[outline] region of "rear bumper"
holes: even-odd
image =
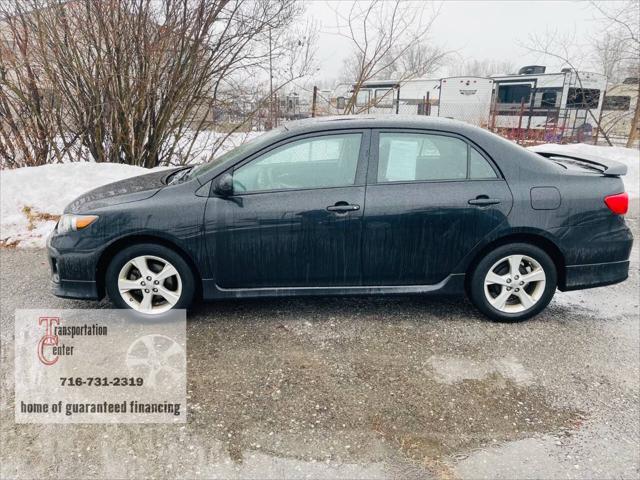
[[[627,279],[630,265],[629,260],[622,261],[592,264],[567,266],[565,269],[565,279],[559,287],[560,291],[566,291],[591,288],[619,283]]]

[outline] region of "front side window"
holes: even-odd
[[[378,182],[434,181],[443,180],[463,180],[468,178],[477,179],[498,178],[494,170],[485,158],[466,142],[460,139],[443,135],[402,133],[381,133],[379,143],[379,154],[377,178]]]
[[[309,138],[295,141],[277,148],[236,169],[233,174],[234,189],[236,193],[291,189],[305,189],[339,187],[354,185],[362,135],[361,133],[352,133]]]

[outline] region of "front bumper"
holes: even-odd
[[[63,298],[78,299],[98,300],[103,296],[99,294],[96,281],[62,280],[57,283],[51,280],[52,291],[54,295]]]
[[[103,296],[96,280],[96,275],[97,256],[95,252],[67,253],[61,254],[52,244],[52,235],[47,240],[48,259],[51,273],[51,283],[52,293],[57,296],[63,298],[99,300]]]
[[[598,287],[622,282],[628,278],[629,267],[630,263],[629,260],[622,261],[581,265],[576,265],[566,266],[564,282],[558,287],[562,291],[566,291]]]

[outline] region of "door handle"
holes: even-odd
[[[478,206],[487,206],[499,204],[501,203],[501,200],[496,198],[489,198],[489,197],[485,195],[481,195],[473,199],[468,200],[468,204]]]
[[[350,211],[356,211],[360,209],[360,205],[353,204],[349,204],[346,202],[337,202],[335,205],[329,206],[326,208],[328,211],[340,213],[346,213]]]

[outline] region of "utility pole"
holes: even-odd
[[[316,116],[317,101],[317,97],[318,87],[314,85],[313,90],[312,104],[311,111],[311,116],[314,117]]]
[[[270,128],[274,128],[273,115],[274,111],[273,104],[273,75],[272,52],[272,30],[269,26],[269,67],[270,85],[269,108],[269,122]]]
[[[632,148],[638,135],[638,131],[640,123],[640,97],[636,97],[636,103],[634,115],[632,120],[626,147]],[[638,84],[638,95],[640,95],[640,81]]]

